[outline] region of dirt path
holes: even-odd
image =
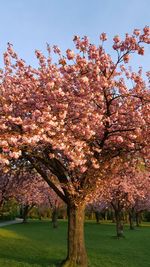
[[[16,219],[11,221],[1,222],[0,223],[0,227],[1,227],[14,224],[22,223],[22,219],[18,218]]]

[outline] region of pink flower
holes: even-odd
[[[115,43],[117,43],[121,41],[120,37],[117,35],[116,36],[115,35],[113,39]]]
[[[4,55],[4,62],[6,66],[10,65],[10,58],[7,52],[5,52]]]
[[[124,56],[123,59],[125,63],[128,63],[130,58],[130,55],[128,54]]]
[[[135,144],[134,146],[134,143],[129,143],[128,146],[130,148],[134,148]]]
[[[82,166],[80,169],[81,173],[84,173],[87,169],[87,167],[86,166]]]
[[[133,33],[137,36],[139,36],[141,32],[139,29],[134,29]]]
[[[2,149],[4,153],[5,153],[9,152],[9,148],[7,147],[3,147]]]
[[[120,45],[119,45],[115,43],[113,46],[113,49],[116,50],[120,48]]]
[[[60,48],[56,45],[54,45],[53,48],[54,53],[60,55],[61,53],[61,52]]]
[[[50,83],[49,81],[46,85],[46,89],[52,89],[54,86],[55,84],[52,80]]]
[[[68,60],[72,60],[75,56],[74,52],[72,50],[68,49],[67,50],[66,52]]]
[[[66,62],[65,58],[61,58],[59,61],[59,64],[64,65],[62,66],[66,65]]]
[[[80,81],[82,82],[80,83],[87,84],[88,84],[89,80],[87,76],[83,76],[84,77],[81,77]]]
[[[106,33],[103,32],[100,36],[100,40],[105,41],[107,40],[107,36]]]
[[[17,61],[17,65],[22,68],[23,67],[25,67],[25,63],[22,59]]]
[[[144,55],[144,47],[139,47],[138,50],[138,54],[140,55]]]
[[[150,27],[149,26],[145,26],[143,30],[144,32],[145,33],[143,34],[150,35]]]
[[[18,151],[14,152],[10,152],[9,154],[10,158],[13,158],[18,159],[21,154],[21,151]]]
[[[118,136],[116,139],[116,140],[118,143],[122,143],[124,141],[122,137],[123,136]]]

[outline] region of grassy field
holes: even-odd
[[[67,226],[67,222],[59,222],[59,229],[52,229],[50,222],[42,221],[44,222],[35,221],[25,224],[13,225],[1,228],[0,229],[0,267],[55,267],[66,255],[66,246]],[[113,237],[115,234],[115,226],[113,225],[97,224],[93,222],[87,222],[85,225],[86,243],[89,259],[89,267],[150,267],[150,227],[146,226],[140,227],[139,229],[132,231],[127,228],[125,232],[126,238],[118,240]]]

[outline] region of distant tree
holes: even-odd
[[[128,162],[126,158],[124,161],[121,158],[121,164],[119,158],[114,158],[112,161],[112,165],[108,174],[107,172],[107,177],[103,177],[103,180],[99,181],[99,186],[97,190],[97,194],[94,195],[94,200],[93,204],[99,206],[103,204],[104,205],[113,207],[115,216],[117,237],[121,237],[124,236],[123,231],[123,214],[126,210],[129,214],[130,229],[134,229],[134,225],[133,221],[135,213],[138,209],[138,202],[140,208],[140,203],[143,204],[143,209],[146,209],[149,202],[147,196],[149,195],[150,187],[150,176],[149,172],[145,169],[146,170],[141,170],[138,165],[135,164],[135,160],[131,161],[130,159]]]

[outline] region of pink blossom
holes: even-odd
[[[72,50],[68,49],[67,48],[66,55],[67,53],[67,58],[70,60],[72,60],[75,56],[74,52]]]
[[[134,32],[133,33],[137,36],[139,36],[141,32],[139,29],[134,29]]]
[[[116,140],[118,143],[122,143],[124,140],[122,136],[118,136],[116,139]]]
[[[116,35],[113,39],[115,43],[117,43],[121,41],[120,36]]]
[[[82,76],[84,77],[81,77],[80,81],[84,84],[88,84],[89,80],[87,76]]]
[[[149,26],[145,26],[143,30],[146,35],[150,35],[150,27]]]
[[[64,67],[66,65],[66,61],[65,58],[60,58],[59,60],[59,64],[63,65]]]
[[[100,38],[100,40],[105,41],[107,40],[107,36],[106,33],[102,32],[104,33],[101,33]]]
[[[55,84],[52,80],[50,83],[49,81],[46,85],[46,88],[49,89],[53,89]]]
[[[125,63],[128,63],[130,58],[130,56],[131,55],[128,54],[124,55],[123,59]]]
[[[54,53],[59,54],[57,55],[61,55],[61,51],[59,47],[56,45],[54,45],[53,48]]]
[[[144,55],[144,47],[139,47],[138,50],[138,54],[140,55]]]

